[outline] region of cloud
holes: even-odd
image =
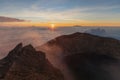
[[[9,6],[8,8],[9,10],[5,12],[1,12],[1,15],[3,15],[11,17],[15,17],[23,19],[25,19],[29,20],[29,19],[33,21],[48,22],[81,22],[85,21],[83,22],[92,21],[103,20],[103,21],[113,19],[113,21],[116,20],[120,21],[120,19],[119,19],[116,17],[120,15],[117,13],[120,12],[120,6],[118,5],[97,5],[89,6],[91,5],[86,6],[74,5],[73,6],[71,2],[68,2],[72,0],[50,0],[52,1],[46,0],[35,0],[34,2],[27,6],[23,7],[17,6],[18,7],[13,6]],[[72,3],[82,2],[80,4],[84,2],[85,1],[79,0],[81,1],[77,0],[76,0]],[[10,9],[14,11],[9,11]],[[116,9],[118,12],[115,11]],[[93,1],[95,0],[91,0]],[[113,15],[114,14],[116,15]]]

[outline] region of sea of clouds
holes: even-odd
[[[96,35],[115,38],[118,39],[120,39],[120,28],[114,27],[105,27],[99,28],[99,31],[98,28],[99,27],[68,27],[56,28],[54,31],[47,28],[41,27],[8,27],[10,28],[6,27],[0,27],[0,58],[2,58],[6,56],[10,50],[14,48],[18,43],[22,42],[24,45],[31,44],[35,47],[39,46],[52,39],[61,35],[71,34],[76,32],[80,32],[84,33],[85,32],[90,33]],[[92,29],[98,30],[98,32],[98,33],[93,32],[91,31]],[[105,33],[103,33],[102,34],[101,29],[104,29],[105,31]]]

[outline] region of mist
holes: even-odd
[[[60,28],[60,27],[55,29],[54,31],[49,30],[48,28],[40,27],[26,27],[28,28],[24,27],[0,27],[0,38],[1,36],[0,45],[0,58],[2,58],[6,56],[10,50],[14,48],[18,43],[22,42],[24,45],[31,44],[35,47],[39,46],[43,44],[52,39],[61,35],[70,34],[76,32],[84,32],[82,33],[86,32],[96,35],[104,36],[106,37],[110,37],[118,39],[120,39],[119,34],[120,36],[120,28],[113,28],[115,27],[111,28],[110,27],[108,28],[109,27],[101,28],[105,30],[106,34],[100,33],[102,34],[98,34],[90,32],[91,29],[96,29],[99,27],[64,27]]]

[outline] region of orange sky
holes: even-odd
[[[79,22],[69,22],[71,23],[63,22],[59,23],[61,22],[2,22],[1,21],[0,26],[3,26],[14,27],[12,26],[23,27],[21,26],[26,27],[36,26],[37,27],[44,26],[48,27],[52,25],[50,24],[54,24],[56,27],[63,26],[73,26],[77,25],[84,26],[120,26],[120,23],[118,22],[88,22],[83,21]]]

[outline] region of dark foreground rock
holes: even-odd
[[[120,78],[116,79],[115,78],[114,74],[111,72],[115,72],[110,69],[115,68],[116,68],[116,66],[120,67],[119,63],[117,59],[113,57],[108,55],[104,55],[98,54],[99,52],[96,54],[97,53],[92,53],[88,52],[90,53],[86,53],[80,54],[82,53],[74,54],[70,55],[65,58],[65,60],[70,69],[73,73],[76,78],[75,80],[119,80]],[[120,68],[117,68],[118,70],[119,71]],[[115,74],[119,74],[120,72],[119,72]]]
[[[22,44],[20,44],[15,47],[17,48],[15,48],[11,51],[9,53],[4,59],[0,60],[0,80],[64,80],[64,78],[60,71],[52,66],[48,60],[46,58],[45,53],[44,53],[40,51],[36,51],[33,47],[32,45],[27,45],[29,46],[22,47]]]

